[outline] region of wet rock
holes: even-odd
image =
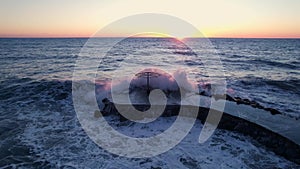
[[[277,110],[272,108],[265,108],[264,110],[271,112],[272,115],[280,114],[282,113]]]
[[[266,108],[262,106],[258,103],[254,101],[252,101],[248,99],[242,99],[239,97],[235,97],[233,101],[237,103],[238,104],[242,104],[249,105],[255,108],[263,109],[270,112],[272,115],[281,114],[282,114],[281,112],[275,109],[271,108]]]
[[[226,100],[235,102],[235,99],[229,95],[227,93],[226,95]]]
[[[243,104],[242,99],[239,97],[235,97],[235,102],[238,104]]]

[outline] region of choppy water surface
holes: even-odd
[[[71,80],[74,67],[81,50],[87,39],[0,39],[0,134],[1,139],[0,156],[0,167],[55,167],[66,166],[79,168],[88,167],[109,167],[133,168],[130,166],[143,167],[186,167],[194,168],[198,166],[205,168],[219,167],[248,168],[259,167],[263,168],[282,167],[297,167],[297,165],[262,148],[251,139],[244,136],[220,130],[206,143],[200,146],[197,142],[198,133],[202,125],[198,123],[185,140],[173,149],[157,157],[146,159],[129,159],[115,156],[103,150],[91,141],[81,128],[72,104],[72,84]],[[132,38],[124,41],[107,52],[107,57],[97,70],[108,73],[118,71],[120,64],[128,68],[128,72],[122,72],[125,74],[133,70],[155,65],[163,65],[169,69],[180,67],[186,70],[199,82],[208,82],[219,77],[208,77],[207,72],[214,72],[214,67],[205,67],[202,61],[216,55],[220,57],[226,78],[228,93],[233,96],[251,99],[267,107],[274,108],[289,116],[300,117],[299,105],[300,95],[300,39],[210,39],[214,48],[202,43],[201,39],[191,39],[184,41],[185,45],[175,42],[171,39],[157,38]],[[121,130],[130,133],[150,133],[156,131],[147,131],[147,127],[142,129],[134,126],[127,128],[123,126]],[[108,38],[98,39],[98,45],[91,47],[91,50],[100,50],[113,41]],[[87,66],[81,80],[86,76],[94,76],[93,72],[94,68]],[[173,120],[162,118],[157,121],[157,126],[163,126]],[[87,54],[85,59],[99,62],[96,56]],[[147,58],[153,62],[143,62]],[[187,47],[193,47],[192,51]]]

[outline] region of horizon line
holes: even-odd
[[[142,37],[144,36],[133,37],[115,36],[104,36],[98,37],[80,36],[40,36],[42,37],[34,36],[0,36],[1,39],[73,39],[78,38],[76,39],[83,38],[81,39],[98,38],[166,38],[164,39],[171,38],[177,38],[175,37],[162,37],[148,36]],[[300,37],[233,37],[227,36],[229,37],[225,37],[219,36],[221,37],[212,36],[210,37],[184,37],[179,39],[199,39],[203,38],[216,39],[300,39]]]

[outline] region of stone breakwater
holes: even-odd
[[[267,149],[272,151],[276,154],[285,157],[285,158],[298,164],[300,164],[300,145],[279,134],[272,131],[258,124],[249,121],[239,117],[234,116],[224,112],[222,117],[218,125],[218,129],[223,129],[239,133],[250,137],[257,141],[257,143],[263,145]],[[227,100],[235,102],[238,104],[244,104],[249,105],[255,108],[263,109],[271,113],[272,115],[281,114],[279,111],[262,107],[259,103],[252,102],[246,99],[242,100],[243,99],[237,98],[227,97],[226,101]],[[193,106],[189,105],[182,106],[187,110],[192,109],[198,109],[198,114],[197,118],[203,123],[204,123],[209,112],[209,108]],[[166,105],[162,116],[166,117],[177,116],[181,107],[180,105]],[[115,108],[111,108],[111,112],[105,113],[105,115],[120,115],[120,122],[128,120],[115,110]],[[133,105],[137,110],[144,111],[149,109],[150,105],[146,104],[137,104]],[[118,104],[118,107],[121,107],[125,109],[127,105],[123,104]],[[99,114],[101,112],[95,112],[95,117],[100,117]],[[186,116],[189,116],[187,112]]]
[[[213,96],[217,101],[220,98],[227,98],[225,99],[229,101],[236,102],[238,104],[243,104],[251,106],[251,107],[265,110],[269,112],[273,115],[279,114],[283,114],[281,112],[277,110],[272,108],[268,108],[264,107],[258,103],[254,101],[247,99],[243,99],[239,97],[230,97],[232,96],[225,94],[227,95],[217,95]]]

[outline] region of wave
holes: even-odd
[[[49,60],[68,60],[66,61],[70,62],[70,59],[75,61],[77,59],[78,55],[74,54],[70,55],[54,55],[38,54],[33,54],[31,55],[23,56],[25,55],[15,56],[5,55],[1,55],[0,54],[0,60],[18,60],[26,60],[31,61],[29,60],[35,61],[36,59]],[[3,57],[1,57],[1,56],[5,56]]]
[[[14,123],[6,123],[9,128],[16,128],[22,134],[18,134],[19,141],[23,149],[11,149],[9,153],[5,156],[12,157],[13,159],[6,158],[4,163],[17,163],[14,159],[24,150],[26,156],[34,158],[26,164],[33,164],[39,167],[44,166],[48,167],[67,166],[69,159],[78,159],[73,162],[77,167],[81,165],[75,161],[84,160],[85,165],[91,165],[91,162],[98,162],[102,164],[102,161],[111,160],[115,157],[94,144],[86,135],[76,120],[76,115],[73,109],[71,96],[72,82],[68,80],[64,81],[43,79],[39,80],[28,78],[21,78],[15,77],[1,81],[0,96],[4,101],[0,104],[6,104],[17,108],[13,109],[16,113],[13,120],[17,122],[23,122],[23,125],[17,125]],[[231,145],[227,150],[221,150],[218,148],[213,151],[206,150],[206,152],[223,152],[234,153],[236,149],[232,149],[232,146],[250,144],[246,137],[234,133],[229,131],[216,131],[219,135],[214,135],[214,142],[224,135],[223,139]],[[151,130],[152,128],[147,129],[147,127],[142,128],[135,124],[130,124],[129,126],[125,125],[119,125],[115,128],[122,128],[125,133],[138,133],[132,131],[143,131],[143,129]],[[206,145],[201,146],[195,141],[194,146],[190,147],[191,140],[182,142],[180,146],[187,148],[192,152],[196,151],[199,152],[208,146]],[[163,126],[159,128],[167,127],[173,120],[161,118],[158,123]],[[96,83],[96,90],[99,89],[101,91],[108,90],[105,86],[106,81]],[[201,124],[198,122],[196,130],[190,133],[190,136],[195,137],[193,140],[197,140],[197,131],[201,130]],[[2,92],[9,91],[12,96],[2,98]],[[15,139],[16,135],[12,132],[6,140],[11,140]],[[121,158],[123,162],[132,164],[137,160],[131,161]],[[280,157],[271,154],[268,158],[273,159],[280,159]],[[0,116],[8,118],[6,111],[2,111]],[[163,156],[169,155],[173,158],[174,149]],[[175,147],[175,153],[180,154],[182,149]],[[246,146],[241,149],[248,147],[252,149],[260,149],[260,147]],[[241,130],[247,128],[249,131],[249,126],[240,126]],[[181,160],[176,163],[190,158],[187,157],[180,157]],[[238,141],[239,144],[230,144],[234,140]],[[222,128],[226,128],[225,123],[221,122]],[[216,143],[217,145],[226,146],[226,144],[220,143]],[[18,166],[24,165],[20,159]],[[161,131],[152,131],[152,135]],[[209,145],[211,150],[217,147]],[[107,159],[105,160],[97,160],[99,157]],[[232,124],[230,118],[227,124]],[[243,121],[239,124],[249,124]],[[138,163],[142,164],[143,158]],[[145,132],[139,132],[143,136]],[[179,73],[178,76],[185,76]],[[88,81],[87,84],[94,84]],[[140,84],[137,80],[135,84]],[[236,135],[233,137],[228,137],[231,135]],[[4,124],[2,120],[0,124]],[[265,138],[264,136],[259,138]],[[160,158],[154,158],[153,160]]]
[[[180,55],[193,56],[197,56],[197,54],[195,52],[191,51],[174,51],[173,54]]]
[[[249,63],[258,64],[265,64],[271,66],[277,67],[279,68],[294,69],[298,69],[299,67],[295,65],[292,64],[279,62],[267,60],[257,59],[253,59],[255,60],[250,60]]]
[[[300,91],[299,87],[300,83],[300,79],[295,79],[279,80],[275,80],[258,77],[252,76],[247,76],[240,79],[240,81],[242,84],[243,85],[262,86],[272,86],[285,91],[295,93],[299,95],[300,95]]]
[[[37,80],[29,78],[18,78],[14,77],[3,81],[0,84],[0,100],[6,101],[7,102],[22,101],[26,101],[26,102],[39,100],[43,99],[56,101],[66,99],[71,93],[72,87],[71,89],[72,83],[72,81],[46,80],[48,79]]]

